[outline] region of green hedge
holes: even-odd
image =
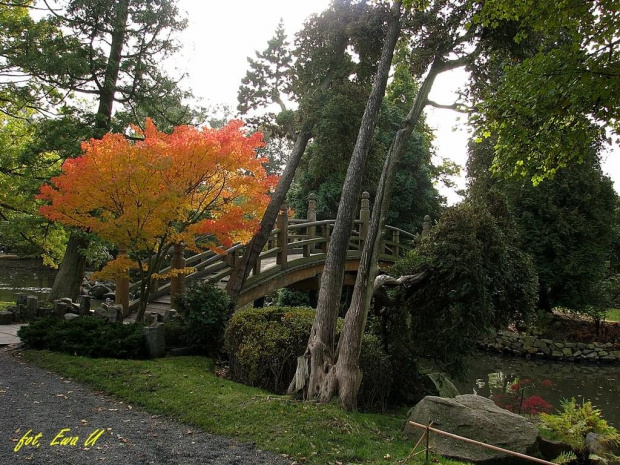
[[[66,320],[54,318],[47,318],[36,321],[19,329],[18,335],[26,347],[41,350],[48,350],[96,358],[103,357],[126,359],[138,359],[147,358],[147,352],[141,324],[110,324],[102,320],[91,317],[80,317],[70,320]]]
[[[304,354],[315,315],[314,309],[302,307],[269,307],[261,309],[246,309],[236,312],[232,317],[227,328],[225,338],[225,346],[229,356],[231,377],[235,381],[269,390],[275,393],[284,393],[295,373],[297,357]],[[363,377],[357,403],[364,408],[384,409],[387,405],[393,379],[393,367],[389,356],[385,353],[379,338],[370,334],[364,334],[360,364]],[[338,322],[338,334],[342,325],[342,321]]]
[[[245,309],[236,312],[229,321],[225,336],[225,346],[229,356],[231,377],[236,381],[253,386],[264,388],[280,394],[285,391],[296,370],[296,358],[304,352],[308,339],[314,318],[314,310],[302,307],[269,307],[262,309]]]

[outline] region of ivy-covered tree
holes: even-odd
[[[406,331],[417,356],[435,358],[450,371],[458,373],[463,370],[465,356],[474,350],[476,340],[486,331],[500,328],[510,323],[527,320],[534,312],[537,295],[536,271],[528,255],[517,248],[516,235],[506,223],[502,225],[483,203],[468,202],[447,209],[439,222],[421,242],[418,248],[410,253],[390,271],[396,276],[425,272],[428,276],[424,284],[418,287],[393,314],[385,314],[383,324],[391,326],[406,326],[393,331]]]

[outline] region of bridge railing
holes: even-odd
[[[268,279],[277,273],[285,271],[290,265],[303,266],[325,259],[334,225],[335,219],[316,220],[316,195],[310,194],[306,219],[288,218],[288,205],[282,204],[274,229],[271,233],[267,242],[245,284],[250,286],[262,279]],[[153,287],[148,300],[153,300],[170,292],[172,298],[182,292],[186,282],[198,279],[207,279],[214,283],[224,284],[245,251],[245,244],[236,244],[225,250],[225,254],[218,254],[210,250],[186,258],[182,245],[176,244],[171,252],[168,263],[158,274],[164,274],[173,269],[194,268],[193,272],[187,276],[180,274],[165,280],[158,280]],[[383,235],[382,245],[379,259],[384,262],[394,262],[413,246],[415,235],[401,229],[386,225]],[[362,195],[359,218],[355,221],[348,249],[348,258],[359,258],[364,242],[367,238],[370,215],[369,194],[365,191]],[[127,302],[128,311],[137,308],[139,301],[139,283],[133,283],[128,288],[128,294],[136,296],[135,300],[130,300],[128,295],[117,295],[116,299],[118,303]]]

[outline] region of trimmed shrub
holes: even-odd
[[[246,309],[238,311],[233,315],[226,330],[225,345],[229,356],[231,377],[236,381],[246,384],[263,388],[278,393],[284,392],[294,375],[296,368],[296,358],[304,352],[308,339],[314,318],[314,310],[306,308],[269,307],[262,309]]]
[[[19,329],[18,334],[25,346],[31,348],[39,350],[48,350],[95,358],[104,357],[126,359],[136,359],[148,358],[144,338],[142,332],[143,324],[110,324],[100,319],[89,317],[80,317],[68,321],[52,318],[41,319]]]
[[[188,286],[183,294],[175,300],[176,309],[182,314],[184,321],[185,339],[187,344],[195,348],[201,353],[212,355],[217,355],[222,346],[224,333],[230,314],[230,300],[225,291],[216,287],[212,284],[201,281],[195,281]]]
[[[165,339],[166,347],[167,349],[174,348],[181,348],[187,346],[186,330],[185,325],[182,320],[178,319],[178,320],[168,322],[164,324]]]
[[[314,309],[299,307],[269,307],[262,309],[246,309],[236,312],[232,317],[226,331],[225,346],[229,356],[231,378],[238,382],[266,389],[275,393],[284,393],[292,380],[297,366],[297,358],[305,351],[315,315]],[[364,334],[359,366],[363,374],[358,400],[360,408],[383,409],[387,406],[391,391],[394,377],[393,373],[397,367],[383,349],[380,338],[371,334]],[[338,320],[338,336],[342,327],[342,320]]]

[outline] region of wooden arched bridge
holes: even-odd
[[[242,307],[280,288],[291,287],[309,290],[318,289],[319,281],[324,266],[335,219],[316,221],[316,199],[313,193],[310,197],[306,219],[289,218],[286,205],[282,206],[271,236],[256,265],[245,282],[236,305]],[[161,274],[175,268],[193,267],[196,271],[186,276],[180,275],[158,284],[149,297],[150,303],[147,312],[169,305],[174,295],[181,293],[186,282],[199,279],[207,280],[223,288],[237,261],[244,254],[245,246],[238,244],[228,248],[223,255],[208,251],[189,257],[184,257],[181,247],[175,247],[170,266],[161,270]],[[346,271],[345,284],[353,284],[364,242],[367,236],[370,213],[368,192],[362,194],[360,214],[356,221],[349,244],[345,267]],[[414,234],[386,225],[384,233],[379,262],[386,265],[393,263],[413,246]],[[130,310],[138,309],[139,300],[129,300],[129,295],[137,293],[140,284],[118,283],[116,301]]]

